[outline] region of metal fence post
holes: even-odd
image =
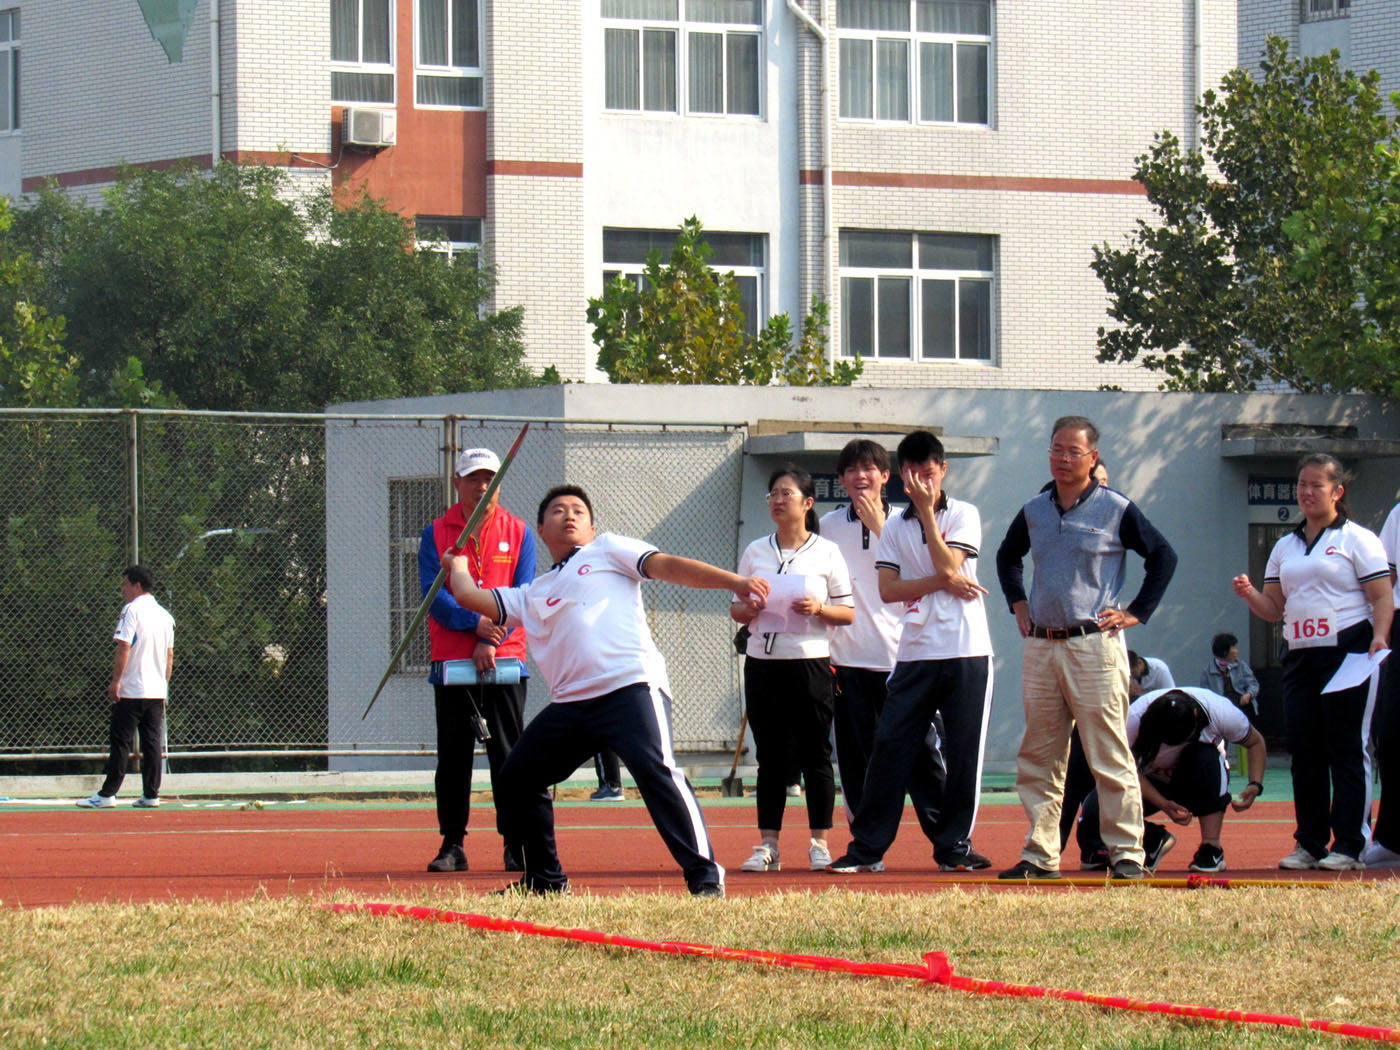
[[[128,421],[127,434],[128,510],[131,564],[139,564],[141,560],[140,484],[139,463],[139,410],[129,409],[125,411]]]

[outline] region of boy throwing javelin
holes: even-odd
[[[670,690],[665,663],[647,627],[639,584],[649,578],[700,589],[725,589],[760,608],[769,591],[767,580],[742,577],[702,562],[662,553],[643,541],[595,531],[592,505],[583,489],[566,484],[549,490],[538,508],[537,529],[556,565],[526,586],[480,589],[461,556],[446,558],[452,592],[459,603],[506,627],[523,626],[536,662],[551,686],[552,702],[525,729],[499,773],[496,798],[507,840],[520,843],[525,874],[514,888],[540,894],[560,892],[569,886],[557,856],[552,805],[544,788],[563,779],[603,748],[611,748],[629,769],[661,837],[683,871],[692,895],[723,897],[725,872],[715,861],[702,814],[692,788],[676,765],[672,746]]]

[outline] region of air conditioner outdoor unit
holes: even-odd
[[[343,142],[348,145],[380,148],[394,145],[396,141],[396,113],[390,110],[359,108],[345,108],[343,120]]]

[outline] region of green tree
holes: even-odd
[[[1381,173],[1383,157],[1376,146],[1395,140],[1396,120],[1384,114],[1375,71],[1359,77],[1339,67],[1336,55],[1300,60],[1290,56],[1282,39],[1269,38],[1259,80],[1241,68],[1226,75],[1218,92],[1206,91],[1198,108],[1202,124],[1202,151],[1186,151],[1171,132],[1159,133],[1150,152],[1138,158],[1135,174],[1157,215],[1156,223],[1140,221],[1126,248],[1096,247],[1092,266],[1110,295],[1109,313],[1120,325],[1099,329],[1099,361],[1136,363],[1162,374],[1165,389],[1197,391],[1249,391],[1264,383],[1285,383],[1304,391],[1356,389],[1362,376],[1351,359],[1363,329],[1354,306],[1356,289],[1344,280],[1318,281],[1294,265],[1295,245],[1286,228],[1294,212],[1329,208],[1329,202],[1367,200]]]
[[[599,350],[598,363],[614,383],[728,384],[848,385],[861,374],[862,362],[838,362],[833,371],[826,359],[828,310],[825,303],[814,297],[809,313],[803,318],[801,335],[794,343],[792,322],[786,313],[771,317],[755,338],[748,336],[737,283],[732,272],[718,272],[708,265],[712,253],[697,217],[682,222],[668,262],[654,251],[648,259],[641,285],[621,275],[609,284],[602,297],[589,299],[587,314]]]
[[[40,301],[50,314],[67,318],[67,349],[81,363],[82,395],[89,403],[151,403],[153,391],[193,409],[319,411],[330,402],[528,385],[535,380],[522,366],[521,310],[482,311],[493,284],[490,272],[414,246],[411,224],[369,197],[338,203],[327,191],[299,200],[284,173],[271,168],[222,164],[212,172],[126,170],[98,208],[88,208],[56,188],[45,189],[14,225],[14,239],[38,264]]]
[[[6,244],[0,259],[0,404],[12,407],[67,406],[76,402],[79,383],[77,358],[63,349],[64,320],[52,317],[31,299],[37,285],[37,268],[30,254],[15,249],[14,245]],[[4,238],[12,226],[13,220],[8,199],[0,197],[0,238]]]

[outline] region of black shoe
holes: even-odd
[[[939,871],[944,872],[962,872],[989,869],[992,863],[990,859],[970,848],[965,853],[938,861]]]
[[[1106,871],[1110,868],[1109,854],[1106,848],[1101,848],[1090,853],[1082,853],[1080,868],[1085,871]]]
[[[1143,866],[1134,860],[1124,859],[1113,863],[1111,878],[1115,881],[1130,881],[1141,880],[1145,878],[1145,872]]]
[[[1060,880],[1061,876],[1058,870],[1054,870],[1042,868],[1029,861],[1023,860],[1013,867],[1001,872],[997,877],[1002,880]]]
[[[1159,823],[1147,822],[1144,828],[1144,841],[1145,860],[1143,866],[1146,870],[1155,874],[1157,868],[1164,856],[1172,849],[1176,842],[1176,836]]]
[[[521,879],[493,892],[493,896],[521,896],[532,895],[544,897],[560,895],[569,893],[570,888],[567,880],[561,885],[534,883]]]
[[[716,898],[721,899],[725,897],[725,890],[722,884],[711,882],[707,882],[695,886],[690,889],[691,895],[695,897],[708,898]]]
[[[468,862],[462,847],[457,845],[443,847],[438,854],[427,866],[427,871],[436,873],[460,871],[464,872],[468,870]]]
[[[1189,866],[1190,871],[1205,873],[1212,873],[1227,870],[1223,851],[1220,847],[1202,843],[1198,848]]]
[[[524,866],[517,849],[508,845],[504,848],[503,857],[503,863],[504,871],[509,872],[523,872]]]

